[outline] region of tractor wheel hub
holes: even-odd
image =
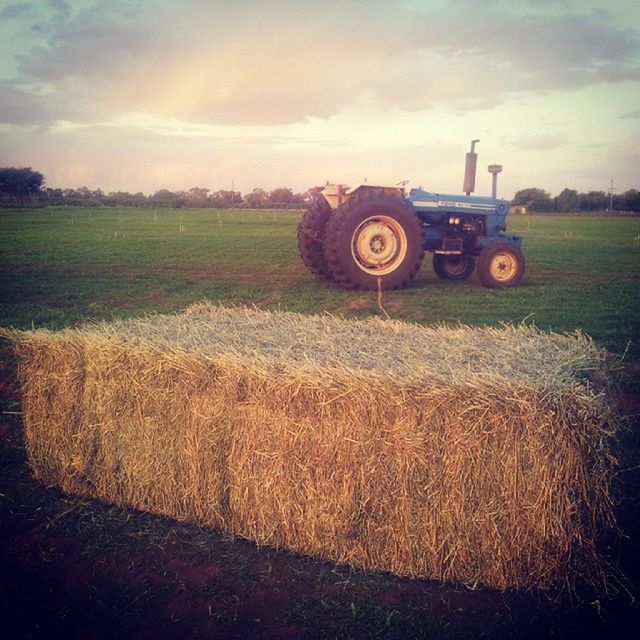
[[[405,257],[407,249],[407,240],[405,231],[395,219],[388,216],[380,215],[368,218],[359,225],[352,236],[352,254],[357,264],[363,271],[377,275],[384,275],[395,270]]]

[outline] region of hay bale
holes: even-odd
[[[478,329],[417,326],[376,319],[349,321],[328,316],[313,317],[200,304],[180,314],[98,324],[61,331],[2,332],[16,342],[24,397],[24,424],[30,465],[38,478],[63,490],[212,526],[256,541],[369,569],[505,588],[530,588],[594,578],[603,567],[595,542],[602,529],[613,524],[609,488],[615,463],[611,451],[613,414],[606,390],[605,354],[583,335],[545,334],[529,326]]]

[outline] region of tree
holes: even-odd
[[[206,206],[209,195],[209,189],[200,187],[193,187],[188,190],[186,197],[189,206],[193,206],[198,207]]]
[[[269,193],[268,200],[268,204],[270,207],[277,208],[282,206],[286,206],[290,204],[293,198],[293,194],[291,189],[282,187],[273,190]]]
[[[302,199],[305,206],[310,205],[321,193],[325,186],[314,186],[306,190],[302,195]]]
[[[219,190],[212,194],[211,198],[213,206],[217,208],[229,208],[235,205],[239,205],[242,201],[242,197],[239,192],[228,190]]]
[[[41,193],[41,199],[45,204],[50,205],[64,205],[65,201],[62,189],[58,188],[45,188]]]
[[[615,197],[615,202],[616,208],[620,210],[640,212],[640,191],[635,189],[631,189]]]
[[[118,206],[138,206],[146,202],[146,197],[140,192],[134,194],[124,191],[118,191],[114,192],[111,192],[106,196],[105,201],[106,204]]]
[[[0,168],[0,202],[3,203],[23,206],[29,201],[39,194],[44,182],[44,177],[41,173],[34,171],[30,168]]]
[[[165,189],[161,189],[156,191],[153,195],[149,196],[148,200],[153,203],[162,206],[171,206],[176,197],[176,194],[169,190]]]
[[[579,193],[575,190],[566,188],[554,199],[555,209],[559,212],[572,212],[579,211]]]
[[[305,205],[304,196],[301,194],[294,194],[290,188],[281,187],[270,192],[268,196],[268,206],[275,208],[283,207],[288,208],[293,208],[298,207],[303,208]]]
[[[583,193],[579,194],[579,205],[581,211],[603,211],[608,209],[609,199],[606,193],[602,191],[591,191],[585,194]]]
[[[518,191],[513,198],[512,204],[516,206],[524,206],[531,211],[536,212],[547,212],[553,210],[554,204],[548,192],[538,188],[529,188]]]
[[[247,207],[252,208],[262,208],[266,206],[267,202],[268,196],[267,192],[263,189],[259,188],[254,188],[249,194],[244,195],[244,200]]]

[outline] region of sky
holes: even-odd
[[[636,0],[345,0],[341,1],[155,0],[0,0],[0,166],[29,166],[45,174],[46,186],[153,192],[161,188],[176,190],[199,186],[215,190],[290,187],[299,192],[326,182],[392,184],[402,181],[439,193],[461,193],[465,158],[472,139],[479,139],[476,194],[491,193],[490,164],[502,164],[497,193],[509,199],[519,188],[540,187],[555,195],[565,188],[608,191],[612,179],[616,193],[640,186],[640,2]]]

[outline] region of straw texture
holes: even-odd
[[[604,564],[595,547],[599,533],[613,525],[609,490],[615,462],[611,452],[615,418],[607,391],[606,355],[585,336],[545,334],[529,326],[479,329],[417,326],[386,320],[349,321],[329,316],[307,316],[198,304],[181,314],[91,325],[59,332],[2,330],[17,346],[24,397],[24,425],[30,465],[38,478],[63,490],[182,519],[194,520],[257,541],[366,568],[506,588],[532,588],[599,578]]]

